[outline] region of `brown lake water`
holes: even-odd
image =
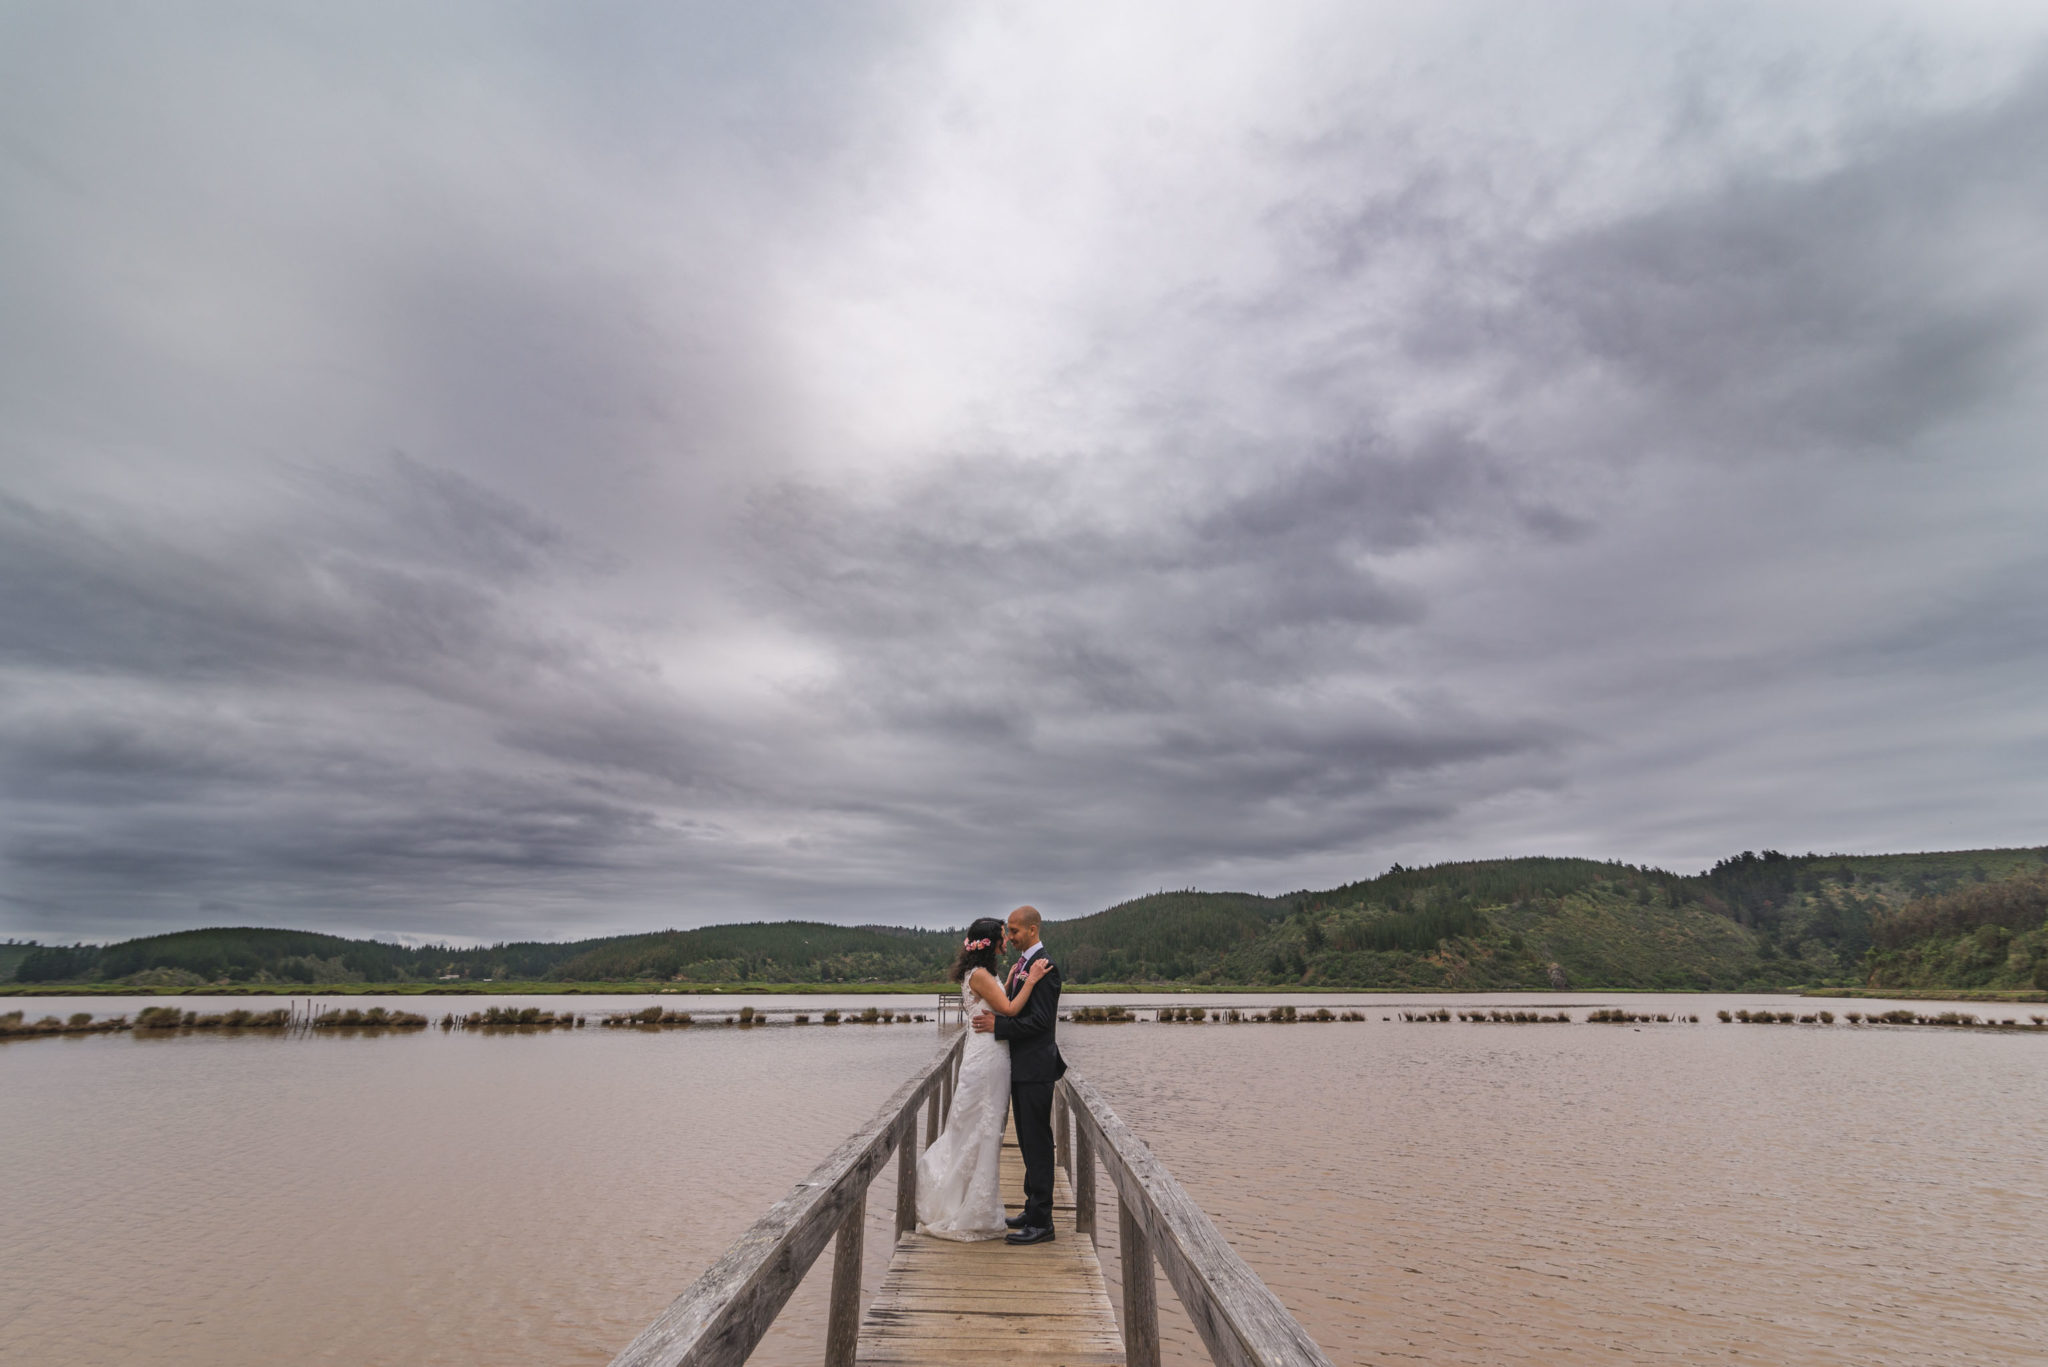
[[[1560,998],[1328,998],[1369,1012],[1367,1024],[1064,1026],[1063,1045],[1337,1363],[2048,1363],[2048,1038],[1933,1029],[1718,1025],[1717,1008],[1884,1009],[1885,1003],[1576,994]],[[938,1047],[934,1026],[497,1034],[91,1036],[11,1042],[0,1056],[0,1362],[53,1367],[141,1359],[164,1364],[602,1364]],[[1434,1003],[1531,1009],[1608,1005],[1703,1017],[1701,1025],[1412,1025],[1380,1017]],[[754,1359],[765,1367],[807,1367],[821,1359],[829,1251]],[[879,1282],[894,1196],[887,1175],[870,1194],[867,1283]],[[1162,1284],[1168,1360],[1207,1360]],[[6,1009],[135,1011],[144,1002],[15,1001]],[[864,1006],[877,999],[761,999],[762,1007]],[[597,1012],[622,1003],[556,998],[530,1004]],[[1104,1254],[1114,1274],[1114,1218],[1104,1219]],[[478,1006],[408,999],[411,1010]]]

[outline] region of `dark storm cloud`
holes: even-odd
[[[545,895],[547,878],[630,863],[654,820],[645,807],[574,778],[517,771],[463,746],[480,718],[515,718],[602,668],[591,645],[522,619],[512,600],[556,569],[558,535],[544,521],[449,474],[404,459],[387,462],[382,477],[300,481],[321,499],[258,537],[177,546],[137,525],[53,516],[14,502],[0,512],[0,539],[12,592],[0,636],[12,685],[0,723],[0,752],[13,819],[4,847],[11,896],[30,907],[118,903],[126,916],[190,915],[195,895],[222,892],[256,919],[301,915],[416,913],[425,887],[432,900]],[[526,921],[517,904],[496,909],[508,926]]]
[[[2040,226],[2048,214],[2048,166],[2035,152],[2048,125],[2048,62],[2036,62],[2012,90],[1983,106],[1859,136],[1838,163],[1811,175],[1738,172],[1645,210],[1547,236],[1498,211],[1458,213],[1446,169],[1426,166],[1400,187],[1349,204],[1321,183],[1276,217],[1299,248],[1299,277],[1247,315],[1284,325],[1312,294],[1343,293],[1384,252],[1415,251],[1429,301],[1398,320],[1405,354],[1419,365],[1461,367],[1495,360],[1507,367],[1512,387],[1556,383],[1561,374],[1597,370],[1615,386],[1610,397],[1658,423],[1664,441],[1704,441],[1724,453],[1903,451],[1942,423],[2003,396],[2024,375],[2043,320]],[[1385,147],[1341,139],[1298,154],[1324,179]],[[1334,384],[1357,377],[1336,366],[1314,373]],[[1588,436],[1600,433],[1600,414],[1579,414]]]
[[[1146,498],[1090,503],[1087,470],[1068,463],[980,459],[949,465],[878,502],[835,501],[816,489],[786,491],[758,511],[767,561],[781,569],[781,605],[809,634],[830,639],[842,670],[814,699],[840,735],[876,734],[900,754],[887,773],[858,775],[864,790],[893,789],[908,812],[974,795],[978,837],[1019,879],[1060,880],[1126,862],[1162,869],[1207,861],[1222,842],[1244,857],[1273,860],[1390,833],[1445,810],[1387,790],[1405,778],[1489,760],[1540,760],[1563,738],[1557,725],[1524,715],[1478,716],[1429,686],[1401,677],[1379,657],[1390,636],[1426,623],[1422,597],[1365,563],[1370,554],[1478,534],[1538,539],[1499,488],[1508,481],[1470,442],[1432,438],[1415,452],[1363,441],[1248,474],[1227,491],[1201,485],[1175,496],[1170,467],[1145,468]]]
[[[1542,243],[1474,240],[1488,226],[1425,210],[1421,189],[1354,215],[1344,229],[1374,244],[1446,237],[1432,265],[1447,277],[1482,261],[1497,277],[1437,295],[1412,320],[1431,362],[1501,362],[1495,443],[1444,425],[1405,443],[1332,401],[1320,450],[1263,449],[1223,479],[1176,455],[1125,455],[1118,496],[1091,505],[1081,462],[974,459],[943,467],[882,503],[791,493],[766,518],[791,611],[838,642],[847,727],[868,723],[938,743],[1022,782],[991,819],[1048,864],[1116,862],[1091,836],[1105,828],[1129,858],[1162,868],[1229,854],[1256,867],[1435,828],[1485,793],[1550,793],[1568,782],[1570,752],[1606,746],[1553,690],[1516,707],[1461,703],[1459,673],[1430,688],[1417,637],[1553,638],[1594,677],[1624,667],[1615,652],[1725,657],[1727,681],[1811,680],[1793,713],[1825,707],[1826,677],[1912,641],[1996,637],[2018,656],[2039,659],[2038,632],[1982,633],[1990,603],[1949,621],[1815,623],[1806,641],[1699,637],[1697,622],[1666,621],[1604,641],[1589,602],[1489,603],[1520,620],[1433,622],[1430,594],[1382,567],[1397,552],[1440,549],[1512,563],[1536,548],[1598,539],[1607,493],[1584,483],[1604,470],[1676,455],[1822,465],[1879,453],[1940,462],[1927,436],[1972,419],[2038,360],[2045,301],[2039,278],[1973,271],[1982,241],[2038,252],[2048,169],[2023,152],[2047,132],[2039,68],[2006,100],[1873,142],[1827,173],[1772,182],[1745,177]],[[1602,590],[1647,610],[1686,569],[1614,548]],[[1718,668],[1695,660],[1667,677],[1681,725],[1719,726],[1744,710],[1710,701]],[[1044,830],[1026,812],[1066,793],[1115,794],[1119,813],[1107,829],[1089,813]],[[1521,402],[1531,388],[1586,380],[1590,401],[1558,430]],[[1293,282],[1280,297],[1231,311],[1230,327],[1284,335],[1300,321]],[[1806,576],[1836,592],[1841,567],[1801,565],[1806,551],[1835,555],[1825,530],[1817,545],[1778,550],[1788,603]],[[1385,794],[1422,774],[1438,800],[1398,807]],[[1331,255],[1331,289],[1367,250]],[[1063,745],[1068,730],[1105,739],[1099,750]],[[1342,389],[1342,367],[1326,366],[1315,386]],[[1966,648],[1948,664],[1967,670],[1987,657]],[[2002,582],[2040,582],[2021,561]],[[1300,389],[1292,369],[1275,371],[1276,388]],[[1485,312],[1463,307],[1469,294],[1496,300]],[[1832,477],[1868,478],[1854,462]]]
[[[0,328],[0,902],[12,933],[93,937],[225,919],[459,937],[572,934],[785,915],[938,923],[1022,897],[1074,914],[1163,885],[1326,885],[1414,859],[1554,851],[1693,864],[1745,846],[1896,846],[2038,840],[2041,520],[2048,68],[2015,69],[1960,96],[1901,76],[1979,57],[1846,58],[1843,80],[1740,81],[1749,53],[1646,29],[1623,67],[1671,72],[1621,118],[1584,94],[1620,39],[1546,25],[1559,70],[1522,62],[1458,86],[1497,13],[1385,32],[1346,8],[1302,11],[1309,39],[1250,24],[1239,68],[1118,30],[1129,68],[1092,70],[1056,13],[638,9],[606,12],[354,8],[105,24],[85,10],[18,18],[0,98]]]
[[[1591,232],[1547,250],[1536,265],[1531,293],[1537,308],[1561,320],[1575,346],[1630,378],[1646,402],[1730,447],[1746,441],[1805,442],[1810,450],[1899,451],[2005,389],[2018,377],[2024,350],[2039,339],[2043,316],[2037,230],[2048,214],[2048,169],[2036,152],[2048,124],[2048,64],[1997,106],[1914,131],[1830,174],[1795,182],[1744,179],[1714,194]]]
[[[245,540],[217,535],[202,545],[181,544],[132,522],[84,519],[12,499],[0,504],[0,571],[15,588],[0,609],[0,648],[11,662],[34,667],[213,679],[266,674],[400,682],[432,691],[474,693],[483,682],[571,657],[570,645],[541,640],[508,613],[507,555],[520,543],[481,505],[448,500],[446,489],[414,490],[427,496],[378,531],[379,540],[402,534],[409,520],[416,539],[401,557],[338,543],[332,525],[270,530]],[[401,463],[403,493],[417,467]]]

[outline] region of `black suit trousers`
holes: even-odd
[[[1054,1082],[1012,1081],[1011,1103],[1024,1171],[1024,1205],[1022,1216],[1024,1225],[1051,1228],[1055,1153],[1052,1121]]]

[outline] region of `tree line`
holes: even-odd
[[[1278,895],[1161,891],[1047,928],[1068,983],[1466,987],[1547,987],[1561,974],[1574,985],[1718,989],[1799,984],[1877,985],[1884,975],[2031,982],[2048,899],[2048,849],[1875,856],[1791,855],[1769,850],[1732,855],[1698,876],[1610,861],[1529,858],[1404,867],[1335,888]],[[776,921],[563,942],[511,942],[482,947],[410,946],[296,930],[215,928],[148,936],[110,945],[10,945],[18,983],[128,982],[140,985],[397,983],[494,981],[862,984],[939,982],[957,947],[958,932]],[[1968,938],[1972,948],[1945,956],[1906,955],[1912,945]]]

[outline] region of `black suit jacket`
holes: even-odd
[[[1052,1083],[1058,1080],[1067,1069],[1055,1042],[1061,981],[1060,971],[1054,963],[1036,984],[1023,1010],[1013,1017],[995,1016],[993,1034],[1010,1043],[1012,1082]]]

